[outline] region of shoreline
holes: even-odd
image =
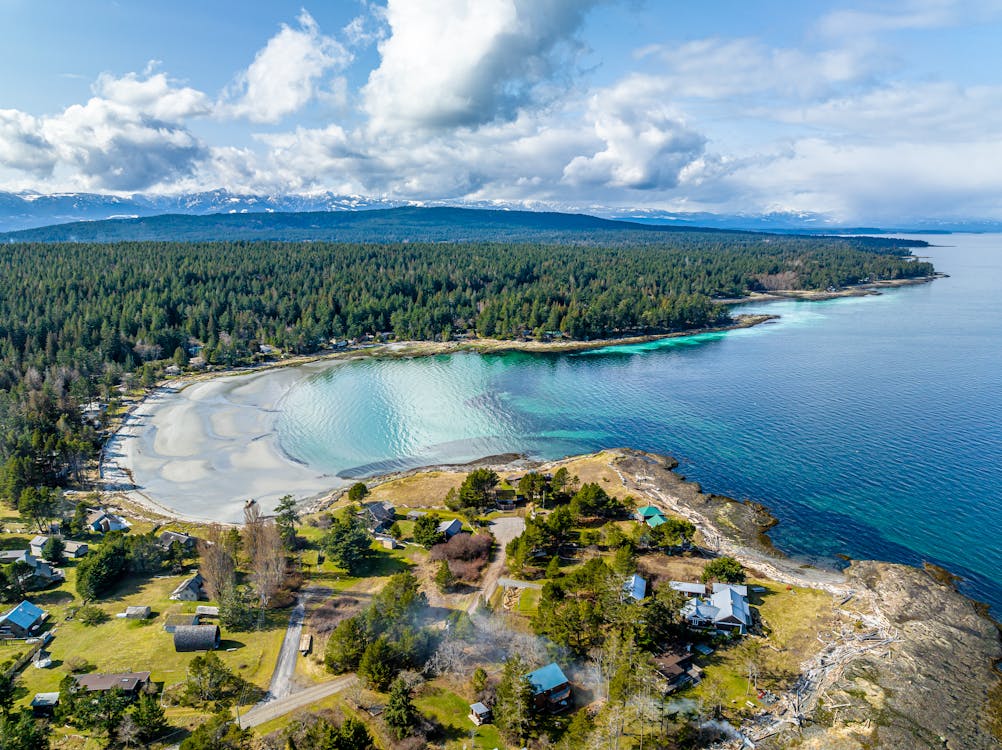
[[[309,366],[365,359],[403,359],[472,352],[484,355],[519,351],[534,354],[582,352],[749,328],[776,320],[776,314],[741,314],[730,325],[692,330],[582,341],[540,341],[481,339],[442,342],[419,341],[373,344],[354,349],[299,356],[249,366],[187,374],[160,383],[127,412],[105,444],[97,474],[101,488],[126,497],[149,513],[200,523],[238,521],[242,503],[251,497],[266,505],[289,493],[306,504],[329,498],[352,480],[325,473],[288,455],[280,444],[275,429],[278,403]],[[807,300],[880,294],[869,285],[830,293],[812,292]],[[926,283],[937,276],[877,283],[881,288]],[[739,299],[742,304],[769,299],[764,295]],[[228,498],[221,500],[218,487],[226,485]],[[176,397],[165,407],[160,401],[169,396]],[[269,372],[267,383],[257,387]]]

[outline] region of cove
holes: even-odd
[[[747,329],[569,354],[457,354],[408,359],[369,359],[311,365],[291,372],[250,376],[283,384],[272,405],[274,421],[254,428],[272,432],[278,446],[302,470],[324,479],[328,486],[390,471],[517,451],[542,460],[622,445],[672,455],[682,461],[679,471],[709,491],[765,503],[781,522],[769,535],[783,552],[817,562],[839,555],[910,563],[935,562],[962,576],[964,592],[1002,609],[1002,474],[1002,304],[997,291],[1002,281],[1002,238],[994,235],[945,235],[924,252],[948,278],[867,297],[816,302],[776,301],[743,306],[739,311],[781,315],[780,321]],[[209,464],[203,472],[205,502],[237,503]],[[136,482],[169,506],[173,502],[147,472],[135,471]]]

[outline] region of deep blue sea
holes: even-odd
[[[964,577],[963,591],[1002,609],[1002,235],[949,235],[925,237],[937,246],[923,251],[948,278],[889,291],[879,296],[816,302],[775,302],[744,306],[740,311],[779,314],[780,321],[750,329],[577,354],[464,354],[404,360],[387,359],[337,363],[296,385],[283,401],[278,427],[282,448],[305,463],[345,477],[513,451],[549,458],[623,445],[674,455],[682,462],[680,471],[709,491],[766,503],[781,522],[770,534],[779,548],[795,556],[873,558],[910,563],[935,562]]]

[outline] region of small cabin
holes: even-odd
[[[60,692],[47,692],[45,693],[36,693],[33,698],[30,705],[33,715],[38,718],[48,718],[52,717],[59,702]]]
[[[144,620],[149,619],[151,615],[151,607],[147,605],[140,606],[127,606],[125,610],[125,619]]]
[[[204,580],[200,573],[196,573],[193,577],[187,579],[177,586],[170,596],[170,600],[189,601],[197,601],[201,599],[207,598],[203,593]]]
[[[470,711],[469,718],[475,725],[479,726],[488,723],[492,720],[492,714],[491,709],[481,702],[470,704]]]
[[[19,604],[0,618],[0,634],[7,633],[8,637],[25,638],[35,635],[48,616],[43,610],[25,599]]]

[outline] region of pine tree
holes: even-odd
[[[440,563],[439,567],[434,577],[434,580],[440,592],[445,593],[451,590],[455,584],[456,578],[448,565],[448,561],[443,559]]]
[[[417,712],[411,700],[410,690],[404,680],[398,677],[391,685],[389,699],[384,714],[384,718],[387,724],[392,730],[398,740],[407,736],[417,720]]]
[[[505,662],[500,683],[497,688],[493,711],[495,724],[505,739],[512,743],[519,743],[527,736],[531,726],[533,698],[532,688],[525,676],[528,670],[524,661],[518,656],[513,656]]]

